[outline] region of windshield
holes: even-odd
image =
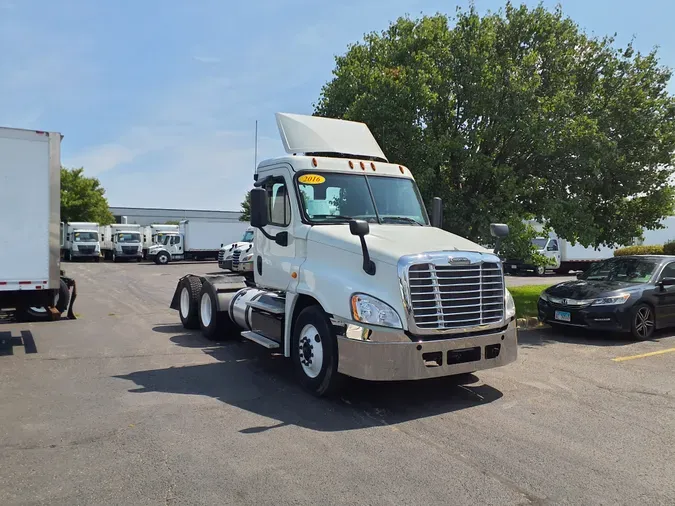
[[[583,274],[578,278],[589,281],[620,281],[632,283],[645,283],[649,281],[657,268],[657,262],[648,259],[628,258],[612,258],[593,265]]]
[[[132,243],[136,243],[140,242],[140,233],[118,233],[117,236],[117,242]]]
[[[548,241],[548,239],[542,238],[534,238],[536,239],[532,239],[531,243],[538,249],[544,249]]]
[[[74,242],[94,242],[98,241],[98,234],[95,232],[89,232],[83,231],[85,232],[74,232],[73,237]]]
[[[252,242],[253,240],[254,235],[253,231],[246,231],[242,239],[243,242]]]
[[[169,235],[161,234],[163,235],[159,236],[160,240],[159,239],[158,243],[164,245],[168,245],[173,237],[178,237],[174,234]]]
[[[298,185],[302,198],[305,214],[310,221],[319,223],[342,222],[353,218],[365,220],[372,223],[387,223],[409,225],[428,225],[428,219],[417,188],[413,180],[405,178],[378,176],[359,174],[340,174],[322,173],[319,177],[298,178]]]

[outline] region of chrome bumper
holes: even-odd
[[[466,373],[503,366],[515,361],[517,357],[517,338],[516,321],[512,320],[506,329],[500,332],[475,336],[416,342],[412,341],[401,331],[373,332],[368,341],[345,337],[338,337],[338,350],[339,354],[338,371],[348,376],[365,380],[382,381],[417,380]]]

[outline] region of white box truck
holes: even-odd
[[[223,242],[231,242],[239,238],[249,225],[244,222],[237,221],[205,220],[182,220],[179,225],[179,232],[175,234],[166,233],[161,244],[151,246],[148,251],[147,258],[158,264],[165,264],[171,261],[193,259],[198,260],[210,258],[217,260]]]
[[[100,261],[101,252],[100,243],[99,224],[94,222],[68,222],[62,224],[61,228],[62,234],[62,246],[61,250],[62,258],[68,261],[79,259],[89,259],[96,262]]]
[[[20,320],[38,321],[56,319],[67,309],[69,318],[74,318],[72,306],[76,297],[75,282],[64,275],[60,268],[60,146],[62,137],[61,133],[7,128],[0,128],[0,215],[4,218],[0,223],[0,311],[11,311]]]
[[[135,224],[114,224],[103,227],[101,231],[102,239],[101,249],[105,259],[115,262],[122,260],[135,260],[140,262],[142,259],[142,232],[141,225]]]
[[[175,224],[152,224],[143,228],[143,259],[147,258],[147,252],[151,245],[163,243],[164,237],[167,233],[175,234],[179,233],[179,225]]]
[[[366,124],[311,116],[277,113],[277,123],[287,156],[260,162],[256,169],[251,197],[251,226],[256,228],[253,253],[253,284],[234,272],[217,275],[186,275],[179,279],[169,307],[177,310],[184,328],[201,330],[206,338],[217,340],[242,337],[290,358],[301,383],[317,396],[336,392],[344,376],[377,381],[413,380],[468,373],[506,365],[517,359],[517,336],[514,301],[505,286],[501,259],[480,245],[436,227],[442,222],[440,199],[435,199],[431,222],[411,172],[404,166],[388,161]],[[502,237],[509,233],[507,225],[491,224],[492,236]]]

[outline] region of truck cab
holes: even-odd
[[[108,259],[114,262],[121,260],[135,260],[140,262],[142,259],[142,231],[140,225],[134,224],[107,225],[103,231],[104,239],[102,247],[104,258]]]
[[[100,261],[101,249],[98,223],[92,222],[70,222],[64,224],[62,228],[62,257],[67,261],[79,259],[90,259],[96,262]]]
[[[152,245],[160,244],[164,244],[164,237],[168,234],[174,233],[179,233],[179,226],[172,224],[152,224],[144,228],[143,235],[143,258],[147,258],[147,252]]]
[[[247,228],[242,237],[239,241],[229,244],[223,244],[220,249],[218,259],[219,268],[227,270],[232,270],[233,260],[235,250],[239,248],[246,248],[253,244],[255,229],[252,227]]]
[[[404,166],[389,162],[365,124],[310,116],[277,114],[277,123],[287,156],[259,163],[251,196],[251,225],[256,228],[252,259],[254,287],[237,278],[184,276],[179,282],[170,307],[178,309],[184,327],[201,329],[208,338],[230,337],[240,330],[243,337],[291,358],[301,383],[316,395],[333,393],[344,376],[377,381],[412,380],[467,373],[508,364],[517,358],[515,306],[506,287],[500,258],[478,244],[438,228],[438,216],[432,225],[411,172]],[[491,229],[497,238],[509,233],[506,225],[494,224]]]

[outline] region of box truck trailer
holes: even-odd
[[[36,321],[58,319],[66,310],[69,318],[75,318],[72,308],[76,296],[75,281],[64,275],[60,265],[60,148],[62,136],[59,132],[47,132],[0,127],[0,214],[5,218],[0,223],[0,311],[13,313],[20,320]]]

